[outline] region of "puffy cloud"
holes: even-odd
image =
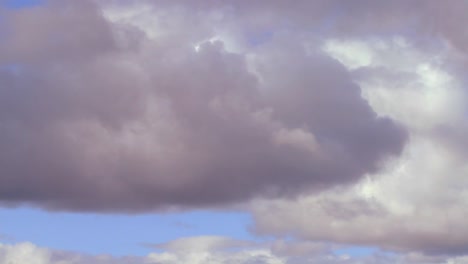
[[[105,1],[99,4],[91,1],[50,1],[37,7],[17,10],[1,10],[5,15],[0,46],[0,200],[5,204],[29,204],[55,210],[116,211],[143,211],[175,206],[187,207],[229,204],[261,196],[273,197],[291,196],[308,189],[320,190],[326,187],[354,182],[366,173],[377,172],[380,162],[401,152],[406,136],[405,130],[386,117],[378,117],[360,94],[360,87],[354,83],[345,67],[321,50],[315,40],[301,40],[300,34],[279,34],[260,47],[248,43],[247,31],[228,7],[208,4],[195,7],[191,3],[141,2],[130,5]]]
[[[379,246],[386,249],[413,253],[398,255],[377,255],[358,260],[346,256],[305,254],[316,247],[308,244],[286,249],[282,244],[265,248],[235,243],[245,249],[234,253],[224,250],[232,241],[221,238],[182,239],[162,246],[167,251],[152,254],[145,259],[167,263],[195,261],[224,263],[465,263],[466,256],[447,258],[445,254],[466,254],[468,231],[463,222],[467,215],[467,174],[466,67],[466,1],[377,1],[360,0],[349,3],[331,0],[304,1],[176,1],[55,1],[32,8],[0,11],[2,19],[0,46],[0,202],[7,205],[28,204],[54,210],[111,211],[135,212],[176,207],[220,206],[246,201],[255,215],[257,232],[270,235],[293,235],[307,240]],[[197,244],[194,251],[179,250]]]
[[[385,168],[377,173],[370,173],[355,185],[326,191],[319,195],[306,195],[296,200],[259,201],[253,206],[257,232],[272,234],[292,234],[306,239],[366,245],[377,245],[391,250],[418,251],[433,254],[464,254],[468,244],[465,220],[468,214],[466,200],[468,186],[464,176],[467,172],[466,153],[458,144],[463,144],[462,139],[447,131],[464,131],[466,124],[466,96],[465,81],[456,72],[444,67],[449,59],[450,50],[442,50],[436,54],[422,52],[403,39],[395,39],[363,42],[359,40],[341,41],[334,40],[326,44],[323,48],[350,68],[355,79],[362,87],[363,95],[379,115],[391,117],[408,129],[410,138],[401,156],[386,163]],[[396,57],[396,51],[404,56]]]
[[[34,245],[30,243],[23,243],[16,245],[0,245],[0,259],[2,263],[20,264],[24,263],[45,264],[50,264],[50,253],[48,250],[39,248]]]

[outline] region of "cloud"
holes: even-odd
[[[363,95],[379,115],[391,117],[409,130],[409,140],[400,156],[388,162],[382,171],[368,174],[353,186],[331,189],[318,195],[305,195],[296,200],[257,201],[253,206],[257,232],[281,235],[293,235],[305,239],[377,246],[392,250],[420,252],[436,255],[465,254],[468,243],[465,221],[467,213],[466,195],[467,183],[464,176],[467,172],[466,153],[459,144],[464,144],[460,137],[447,131],[464,131],[466,124],[466,85],[464,79],[455,71],[442,67],[450,60],[449,51],[441,49],[439,53],[424,53],[402,38],[363,42],[358,40],[334,41],[325,45],[325,49],[352,70],[352,74],[363,89]],[[347,54],[356,54],[352,60]],[[397,51],[404,56],[396,57]]]
[[[299,34],[279,34],[262,46],[248,44],[247,31],[236,17],[222,6],[208,4],[194,7],[188,1],[175,5],[163,2],[138,3],[128,6],[107,1],[99,4],[89,1],[49,1],[44,5],[20,10],[3,10],[5,23],[1,34],[6,36],[0,43],[0,199],[4,205],[30,204],[52,210],[109,211],[133,212],[178,207],[216,206],[245,201],[254,197],[292,197],[306,190],[321,190],[327,187],[355,182],[364,174],[377,171],[382,161],[401,152],[406,138],[406,131],[387,117],[379,117],[360,95],[360,87],[354,83],[345,67],[317,47],[319,42],[310,40],[307,49]]]
[[[401,254],[394,254],[383,252],[379,252],[363,257],[355,257],[344,254],[334,254],[322,245],[322,249],[318,251],[318,244],[314,246],[315,250],[303,251],[299,254],[295,251],[286,248],[307,248],[308,242],[285,243],[280,241],[274,242],[282,244],[283,250],[279,251],[269,244],[258,244],[254,246],[246,246],[239,250],[234,250],[227,245],[226,241],[236,244],[240,242],[245,244],[245,241],[237,241],[229,238],[195,237],[168,242],[175,248],[168,248],[161,252],[156,252],[143,256],[114,257],[109,255],[97,255],[93,256],[72,252],[66,252],[40,247],[28,242],[9,245],[0,245],[0,262],[10,264],[24,264],[28,263],[39,264],[144,264],[170,264],[174,263],[189,264],[209,263],[224,264],[310,264],[314,263],[323,264],[382,264],[393,263],[416,264],[440,263],[451,264],[461,264],[466,263],[466,257],[448,258],[428,256],[415,253]],[[191,240],[203,247],[191,248],[187,248],[186,240]],[[212,244],[214,240],[220,241],[221,245]],[[205,242],[212,245],[204,248]],[[176,249],[180,246],[184,250]],[[253,245],[250,241],[248,244]]]
[[[15,246],[9,246],[1,245],[0,249],[2,254],[0,256],[3,263],[25,263],[44,264],[48,264],[50,257],[50,253],[46,250],[38,248],[30,243],[22,243],[24,244],[19,244]]]
[[[29,242],[21,242],[23,243],[11,244],[0,244],[0,263],[11,264],[25,264],[29,263],[34,264],[106,264],[111,264],[147,263],[145,259],[141,257],[123,257],[119,258],[106,255],[90,256],[72,252],[66,252],[40,247]]]
[[[464,263],[468,242],[465,221],[467,214],[466,92],[467,2],[454,0],[447,3],[433,0],[380,2],[361,0],[345,3],[338,1],[237,1],[230,3],[215,1],[95,1],[50,1],[46,4],[25,9],[0,9],[2,20],[0,47],[0,200],[3,205],[13,206],[27,204],[51,210],[107,212],[140,212],[172,208],[224,207],[243,202],[255,216],[255,232],[268,235],[291,236],[309,241],[294,248],[245,246],[243,251],[227,252],[224,247],[233,243],[229,239],[208,237],[179,240],[163,245],[165,252],[157,252],[147,257],[159,262],[182,263],[187,261],[242,263]],[[406,253],[374,255],[358,260],[328,253],[308,256],[316,241],[377,246],[387,250]],[[200,243],[195,251],[187,252],[181,248]]]

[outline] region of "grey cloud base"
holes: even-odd
[[[407,133],[387,117],[378,117],[360,94],[360,89],[351,79],[346,69],[338,62],[316,48],[312,52],[289,37],[280,34],[264,45],[247,47],[241,50],[230,50],[228,40],[206,41],[222,27],[232,27],[232,21],[226,18],[217,18],[209,11],[188,15],[183,10],[175,12],[171,5],[158,5],[156,17],[171,14],[164,22],[166,26],[152,35],[124,19],[104,19],[99,5],[86,1],[51,1],[43,6],[21,10],[0,10],[5,22],[0,34],[7,36],[0,41],[0,200],[4,205],[30,204],[54,210],[109,211],[133,212],[171,207],[211,206],[238,202],[261,196],[274,197],[294,196],[299,193],[354,182],[364,174],[377,171],[380,163],[390,156],[400,154]],[[219,20],[215,27],[210,24],[212,19]],[[233,32],[242,32],[241,23]]]

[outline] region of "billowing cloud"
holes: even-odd
[[[319,48],[320,40],[302,39],[301,34],[278,33],[260,46],[252,43],[248,30],[227,7],[208,4],[195,7],[188,3],[142,2],[128,6],[121,3],[81,1],[48,1],[45,5],[19,10],[2,10],[5,22],[1,34],[5,36],[0,43],[0,200],[5,204],[27,203],[51,209],[98,211],[140,211],[175,206],[187,207],[227,204],[261,196],[274,197],[292,196],[305,190],[321,190],[326,187],[354,182],[366,173],[377,172],[382,161],[401,152],[406,136],[405,130],[387,117],[379,117],[361,95],[361,91],[345,67]]]
[[[451,57],[446,55],[451,50],[441,50],[437,53],[423,53],[402,38],[387,40],[369,41],[351,40],[342,42],[335,40],[324,45],[324,49],[348,66],[363,90],[363,94],[379,115],[389,116],[406,127],[410,134],[410,139],[403,152],[399,157],[388,162],[383,170],[366,175],[359,183],[352,186],[326,191],[319,195],[305,195],[298,200],[290,201],[279,199],[275,201],[260,201],[253,206],[258,232],[272,234],[293,234],[307,239],[366,245],[375,245],[392,250],[417,251],[432,254],[465,254],[468,244],[466,222],[467,211],[466,196],[468,187],[465,177],[468,167],[464,142],[454,131],[466,131],[466,81],[454,71],[443,67]],[[396,51],[403,56],[397,58]]]
[[[308,241],[292,249],[280,244],[268,247],[221,238],[209,237],[177,240],[160,246],[166,251],[148,255],[147,260],[165,263],[183,263],[195,259],[201,263],[423,263],[465,263],[468,245],[467,212],[467,103],[466,77],[468,37],[466,31],[468,2],[462,0],[368,1],[302,0],[292,1],[120,1],[116,0],[64,1],[53,0],[37,7],[16,10],[0,9],[0,202],[4,205],[28,204],[52,210],[62,210],[139,212],[174,207],[190,208],[244,203],[254,215],[256,232],[267,235],[290,236]],[[316,241],[376,246],[399,253],[372,256],[358,260],[327,253],[312,254]],[[223,249],[231,246],[244,248],[232,253]]]

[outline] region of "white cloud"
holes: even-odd
[[[0,245],[0,263],[9,264],[27,264],[25,263],[34,264],[51,264],[51,256],[49,251],[45,249],[39,248],[34,245],[30,243],[22,243],[15,245]]]

